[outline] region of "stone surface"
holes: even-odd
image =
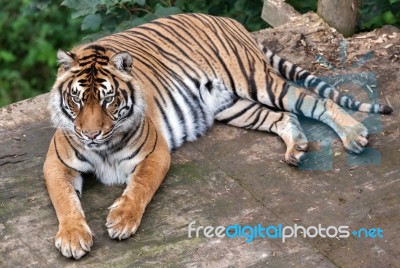
[[[188,143],[174,153],[171,170],[146,211],[138,233],[130,239],[120,242],[109,240],[105,225],[108,208],[123,190],[123,186],[106,187],[90,177],[85,180],[82,202],[89,224],[95,233],[93,250],[79,262],[64,258],[54,247],[54,237],[59,226],[43,182],[42,166],[50,139],[54,131],[50,126],[45,106],[47,95],[8,106],[0,110],[0,267],[67,267],[186,266],[193,267],[204,266],[219,267],[238,266],[261,267],[400,267],[400,118],[400,86],[400,31],[390,26],[349,39],[345,45],[341,36],[321,22],[315,14],[307,14],[283,26],[254,33],[255,38],[288,59],[323,76],[332,75],[326,79],[341,85],[340,89],[367,101],[367,95],[361,84],[363,75],[372,73],[374,78],[371,90],[378,89],[380,101],[391,104],[395,111],[391,116],[378,116],[372,128],[370,149],[380,153],[380,161],[371,162],[375,158],[367,153],[360,156],[347,155],[341,144],[327,127],[314,121],[304,119],[303,126],[310,140],[314,140],[310,150],[317,151],[322,148],[318,137],[332,137],[330,158],[331,166],[314,166],[314,170],[291,167],[282,162],[285,147],[283,142],[273,134],[250,131],[217,124],[205,136],[194,142]],[[327,226],[349,225],[351,229],[379,227],[384,230],[384,238],[306,238],[300,237],[288,239],[284,244],[278,239],[257,238],[248,244],[243,238],[188,238],[188,224],[195,220],[198,225],[226,226],[237,223],[243,225],[282,225]],[[363,119],[365,115],[354,113],[355,117]],[[340,82],[343,77],[350,82]]]

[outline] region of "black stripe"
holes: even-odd
[[[362,103],[358,101],[356,101],[352,104],[354,104],[353,107],[353,109],[358,110],[359,110],[360,107]]]
[[[156,137],[152,150],[143,158],[142,162],[150,156],[154,151],[156,147],[158,140],[158,133],[156,129],[155,133],[156,131],[155,135],[156,133]],[[132,170],[130,173],[131,174],[133,174],[137,166],[137,164]],[[139,164],[140,166],[140,163]]]
[[[257,115],[254,120],[250,123],[242,127],[245,128],[251,128],[255,126],[258,122],[260,118],[261,114],[263,110],[264,109],[260,108],[258,109],[254,111],[256,112],[252,112],[254,113],[246,119],[246,121],[250,119],[251,117],[252,116],[257,112]]]
[[[90,45],[84,48],[84,50],[88,50],[91,49],[104,52],[106,51],[104,47],[103,47],[99,45],[93,44],[91,45]]]
[[[322,113],[318,116],[318,120],[321,121],[321,119],[322,115],[328,110],[326,108],[327,102],[324,102],[324,109]]]
[[[348,107],[350,108],[351,106],[351,98],[347,96],[343,96],[346,97],[345,105],[343,106]]]
[[[172,104],[173,108],[179,119],[179,124],[182,128],[183,134],[183,139],[186,140],[188,132],[187,127],[186,121],[182,111],[180,107],[173,96],[169,90],[166,90],[167,96],[169,97]]]
[[[314,118],[314,114],[318,103],[320,101],[318,99],[314,99],[314,103],[311,113],[311,117]]]
[[[369,108],[370,112],[370,113],[374,113],[375,112],[374,107],[374,105],[370,105],[370,110]]]
[[[278,98],[279,102],[279,105],[282,110],[286,110],[285,109],[284,105],[283,100],[287,94],[290,86],[289,84],[285,82],[283,86],[280,94]],[[289,99],[288,102],[290,101]]]
[[[143,160],[144,160],[150,155],[154,152],[155,149],[158,142],[158,133],[156,129],[155,132],[156,136],[155,140],[152,150],[145,156]]]
[[[54,137],[53,140],[54,145],[57,157],[63,165],[67,166],[66,167],[78,172],[83,173],[83,171],[80,171],[76,169],[71,167],[72,166],[67,165],[61,157],[58,150],[56,142],[56,137]]]
[[[321,83],[323,83],[322,87],[319,90],[318,94],[323,97],[325,96],[325,90],[330,88],[330,86],[325,83],[321,81],[319,81],[319,85]],[[333,94],[333,93],[332,89],[329,93],[329,95]],[[331,99],[331,96],[328,97]]]
[[[64,84],[64,82],[61,82],[59,86],[58,85],[58,90],[60,94],[61,96],[62,94]],[[68,86],[66,87],[68,87],[67,90],[70,90]]]
[[[93,166],[93,164],[77,150],[73,145],[69,139],[67,134],[63,131],[63,134],[68,143],[73,150],[75,154],[76,158],[83,162],[87,162]]]
[[[140,130],[138,137],[141,137],[144,131],[144,121],[142,121],[140,125],[139,124],[140,129],[135,128],[133,125],[129,132],[124,133],[124,135],[122,139],[117,143],[112,146],[112,147],[108,149],[109,152],[114,153],[123,149],[129,141],[131,141],[134,136],[138,133],[138,130]]]
[[[146,136],[144,140],[136,150],[131,154],[129,156],[122,159],[118,162],[119,164],[123,162],[124,161],[133,159],[141,150],[146,143],[148,139],[150,131],[150,125],[147,118],[147,132]]]
[[[286,73],[284,64],[284,60],[281,58],[280,57],[278,64],[278,70],[281,75],[281,76],[286,77],[285,73]]]
[[[265,71],[266,86],[266,90],[270,100],[272,106],[276,108],[278,108],[275,101],[275,96],[272,90],[272,84],[273,80],[271,76],[270,78],[269,71],[268,69],[267,71],[264,63],[264,70],[266,70],[266,72]]]
[[[297,79],[297,83],[301,86],[305,86],[306,80],[311,74],[307,71],[306,71]]]
[[[263,110],[266,111],[266,115],[264,117],[262,121],[260,121],[260,123],[255,125],[256,130],[257,129],[261,127],[264,123],[268,117],[270,113],[271,112],[267,110]]]
[[[102,75],[107,76],[112,75],[111,72],[108,71],[108,70],[100,68],[96,69],[100,72],[98,73],[104,74]]]
[[[314,76],[313,79],[312,77],[308,87],[312,88],[316,88],[321,81],[320,80],[320,79]]]
[[[254,109],[256,110],[252,112],[245,120],[246,121],[250,119],[254,114],[260,110],[261,110],[261,107],[256,108],[258,109]]]
[[[74,119],[71,115],[64,107],[64,101],[66,97],[67,93],[65,91],[63,95],[60,95],[60,105],[61,110],[65,116],[73,122],[74,120]],[[67,103],[66,105],[69,107],[69,106]]]
[[[171,145],[171,148],[175,148],[176,144],[174,138],[173,132],[167,116],[166,115],[166,114],[159,102],[156,98],[154,98],[157,106],[163,118],[163,120],[166,125],[168,131],[170,135],[170,139],[169,141]]]
[[[284,115],[284,113],[281,113],[280,116],[280,118],[272,123],[269,128],[269,132],[271,132],[273,126],[275,125],[283,119]]]
[[[303,115],[304,115],[303,111],[301,110],[302,104],[303,106],[304,99],[306,96],[306,94],[302,92],[299,96],[297,100],[296,99],[295,109],[298,114]]]
[[[241,116],[247,112],[248,110],[252,108],[256,105],[258,105],[258,103],[251,103],[251,104],[246,107],[247,108],[242,109],[238,112],[235,114],[230,116],[230,117],[220,120],[219,120],[220,122],[228,124],[231,121]]]
[[[296,73],[297,65],[293,64],[292,63],[292,68],[290,69],[289,76],[287,79],[289,79],[291,81],[295,82],[296,80]]]
[[[254,100],[258,102],[258,90],[257,85],[255,81],[255,61],[254,57],[250,54],[248,55],[252,58],[251,62],[249,64],[250,72],[248,78],[250,86],[249,90],[250,92],[250,97]],[[248,53],[246,50],[246,54]]]
[[[215,115],[217,115],[221,112],[229,108],[234,106],[239,100],[240,100],[242,99],[238,97],[234,97],[231,101],[232,102],[227,103],[224,105],[218,108],[218,109],[215,113]]]

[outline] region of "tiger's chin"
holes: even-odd
[[[90,140],[82,139],[81,137],[77,136],[80,142],[84,147],[86,149],[99,151],[102,150],[107,149],[110,138],[106,139],[98,140]]]
[[[88,143],[85,145],[89,148],[93,148],[91,149],[95,148],[98,148],[102,146],[102,143],[92,142]]]

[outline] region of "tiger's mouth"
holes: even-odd
[[[89,139],[80,135],[79,133],[75,133],[76,136],[81,143],[86,146],[90,148],[97,148],[105,144],[110,140],[112,136],[111,133],[106,136],[104,136],[100,139]]]
[[[106,148],[108,143],[107,144],[107,140],[103,140],[99,141],[95,140],[84,140],[86,141],[81,141],[85,148],[92,150],[102,150]]]

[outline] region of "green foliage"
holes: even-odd
[[[195,12],[202,13],[219,16],[224,16],[233,18],[238,21],[242,24],[250,31],[254,31],[269,27],[269,25],[261,19],[261,13],[263,4],[263,0],[208,0],[198,1],[182,0],[178,0],[174,2],[179,8],[185,12]]]
[[[400,27],[400,0],[363,0],[362,5],[360,9],[359,24],[359,29],[363,31],[367,30],[371,30],[386,24],[391,24]]]
[[[55,54],[58,48],[68,48],[79,39],[80,34],[79,29],[81,21],[68,19],[69,11],[63,7],[60,8],[60,2],[52,1],[40,1],[18,0],[12,1],[0,0],[1,9],[0,14],[0,27],[1,31],[0,40],[1,45],[0,50],[0,64],[2,68],[0,70],[0,106],[40,94],[49,90],[54,79],[57,66]]]
[[[109,34],[131,28],[160,17],[186,12],[196,12],[230,17],[234,18],[243,24],[252,31],[269,26],[261,19],[262,0],[251,1],[241,0],[206,0],[202,1],[180,0],[100,0],[64,0],[61,4],[73,10],[72,18],[83,18],[81,30],[87,33],[85,40],[93,40]]]

